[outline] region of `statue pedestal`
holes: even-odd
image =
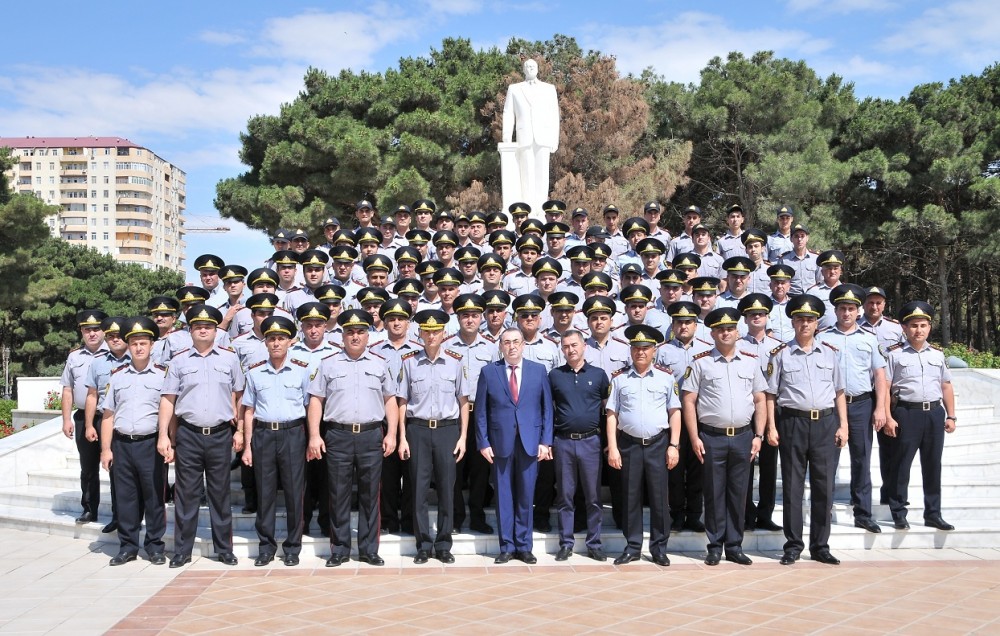
[[[503,210],[506,214],[509,206],[514,203],[519,202],[526,203],[531,206],[532,211],[529,216],[544,221],[544,215],[542,211],[544,200],[526,193],[522,191],[520,172],[517,157],[517,144],[513,142],[502,142],[497,145],[500,154]]]

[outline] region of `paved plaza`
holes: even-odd
[[[671,554],[672,567],[662,569],[646,561],[621,567],[593,562],[578,553],[566,563],[556,563],[550,555],[539,555],[539,565],[529,567],[516,562],[496,567],[488,556],[459,556],[454,566],[413,565],[410,557],[389,557],[385,568],[375,568],[355,562],[328,570],[318,557],[291,569],[278,563],[256,569],[248,558],[232,569],[200,557],[188,568],[173,570],[140,560],[114,569],[107,565],[113,546],[35,532],[0,529],[0,578],[4,592],[0,605],[0,632],[44,634],[300,634],[403,631],[398,633],[512,633],[576,634],[593,633],[649,634],[660,633],[733,634],[760,627],[774,633],[899,634],[1000,634],[1000,549],[974,549],[838,551],[842,566],[827,566],[805,561],[786,568],[777,564],[777,553],[751,554],[756,563],[748,568],[727,563],[711,568],[702,564],[703,554]]]

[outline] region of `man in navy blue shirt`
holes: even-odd
[[[601,418],[609,388],[609,380],[604,370],[586,362],[584,358],[585,344],[583,335],[578,330],[569,330],[561,337],[561,349],[567,363],[553,369],[549,374],[553,402],[554,424],[553,454],[557,488],[557,505],[560,545],[555,560],[564,562],[573,554],[575,497],[579,488],[586,508],[587,530],[587,553],[590,558],[600,561],[607,560],[601,541],[601,526],[602,512],[599,498],[601,457]]]

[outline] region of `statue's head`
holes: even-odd
[[[538,65],[536,61],[532,59],[526,59],[523,64],[523,68],[525,79],[529,81],[537,79],[538,69]]]

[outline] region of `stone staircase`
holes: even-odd
[[[919,458],[914,462],[909,493],[911,530],[894,531],[888,507],[875,505],[874,518],[882,524],[882,534],[872,534],[853,527],[853,516],[849,502],[849,454],[842,452],[833,511],[834,524],[830,542],[832,550],[959,548],[994,548],[1000,546],[1000,414],[995,405],[1000,404],[1000,374],[973,370],[954,370],[959,420],[959,430],[946,437],[943,464],[943,517],[957,527],[953,532],[942,532],[922,526],[922,497]],[[107,543],[109,552],[117,548],[117,534],[101,535],[101,528],[111,516],[107,475],[102,473],[104,489],[99,522],[78,526],[73,521],[79,513],[79,465],[73,445],[60,434],[59,420],[53,420],[0,442],[0,526],[81,538],[97,544]],[[256,556],[257,542],[253,515],[239,513],[242,503],[237,471],[233,473],[234,545],[237,557]],[[455,534],[455,554],[488,554],[498,551],[496,536],[465,532]],[[753,552],[780,552],[784,541],[783,533],[760,531],[747,533],[743,548]],[[385,556],[415,554],[413,537],[406,535],[383,534],[380,551]],[[669,549],[676,552],[704,552],[705,536],[687,531],[671,535]],[[329,556],[329,541],[318,533],[314,519],[311,534],[304,537],[303,558]],[[200,524],[194,550],[197,555],[213,554],[208,510],[200,509]],[[608,508],[603,535],[606,550],[612,555],[624,548],[624,538],[613,525]],[[555,552],[558,548],[558,535],[535,533],[536,552]],[[880,481],[876,446],[872,459],[873,493],[877,503]],[[172,550],[173,510],[168,504],[167,550]],[[284,513],[279,503],[278,540],[282,535]],[[582,549],[585,537],[577,535],[577,547]],[[781,502],[773,518],[780,523]],[[495,526],[495,520],[490,512],[487,521]]]

